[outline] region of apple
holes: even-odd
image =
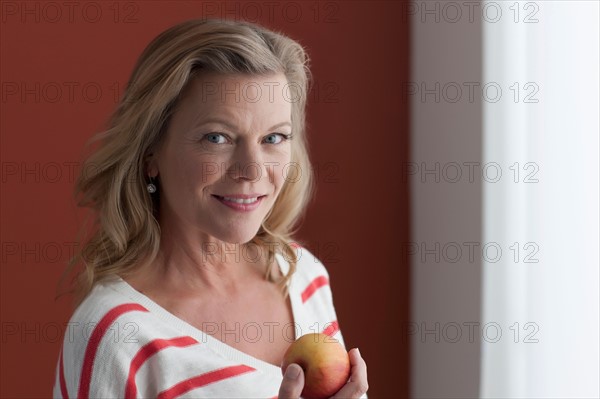
[[[337,392],[348,380],[350,376],[350,362],[348,354],[340,342],[334,338],[322,333],[309,333],[300,337],[290,345],[285,354],[281,366],[283,375],[289,364],[296,363],[304,370],[305,384],[301,396],[307,399],[319,399],[328,398]]]

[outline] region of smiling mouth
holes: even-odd
[[[214,195],[213,193],[213,196],[221,200],[239,204],[251,204],[255,203],[262,198],[266,197],[266,195],[260,195],[255,197],[245,198],[239,198]]]

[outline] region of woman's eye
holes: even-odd
[[[287,140],[291,139],[291,134],[288,135],[280,133],[274,133],[269,135],[263,140],[268,144],[279,144]],[[209,133],[204,136],[205,140],[212,144],[227,144],[227,136],[222,133]]]
[[[223,134],[217,133],[209,133],[211,134],[207,134],[205,137],[210,143],[219,144],[223,144],[225,139],[225,137]]]
[[[285,135],[280,133],[275,133],[267,136],[266,141],[270,144],[278,144],[288,139],[289,139],[289,135]]]

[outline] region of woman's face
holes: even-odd
[[[286,86],[287,81],[283,73],[266,76],[242,75],[221,75],[212,73],[197,76],[185,89],[171,120],[163,142],[158,150],[150,158],[148,174],[159,178],[161,199],[160,222],[189,232],[205,234],[229,243],[246,243],[255,236],[285,183],[284,173],[291,159],[291,141],[285,137],[291,134],[291,104]],[[245,197],[248,204],[240,204],[231,198]]]

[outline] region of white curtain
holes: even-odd
[[[483,234],[487,250],[484,254],[482,292],[482,364],[480,393],[483,398],[566,398],[599,397],[599,194],[599,5],[597,1],[486,2],[481,7],[487,12],[483,24],[483,81],[488,84],[484,97],[483,156],[485,164]],[[499,20],[494,13],[499,9],[503,12]]]

